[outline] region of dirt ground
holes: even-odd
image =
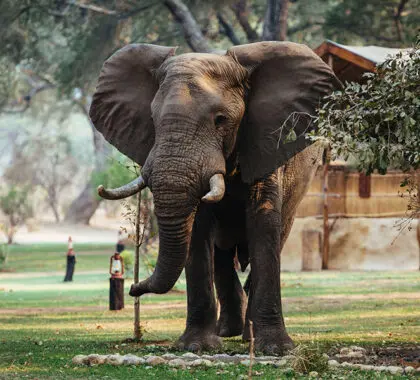
[[[341,359],[335,356],[339,353],[340,348],[335,348],[329,351],[329,356],[334,358],[343,363],[344,361],[354,363],[366,364],[378,366],[400,366],[404,367],[409,366],[416,368],[420,367],[420,345],[406,344],[401,345],[396,345],[384,347],[373,347],[367,348],[367,353],[365,357],[361,359]]]

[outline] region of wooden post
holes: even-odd
[[[139,281],[139,261],[140,239],[141,205],[141,190],[138,194],[137,211],[136,217],[135,232],[136,233],[135,238],[135,253],[134,274],[134,282],[136,285]],[[140,328],[140,301],[139,297],[134,297],[134,338],[136,341],[140,341],[142,336]]]
[[[322,266],[322,235],[320,230],[314,229],[304,229],[302,232],[302,271],[317,271],[321,270]]]
[[[249,352],[249,358],[250,364],[249,362],[248,379],[251,380],[252,378],[252,367],[254,359],[254,336],[253,325],[253,321],[249,320],[250,341]]]
[[[323,240],[322,269],[324,270],[328,269],[329,249],[329,234],[328,211],[328,173],[329,165],[327,160],[324,164],[323,173]]]

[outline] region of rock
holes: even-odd
[[[420,367],[417,367],[416,370],[416,372],[420,373]]]
[[[113,354],[115,355],[108,355],[105,361],[107,364],[116,365],[122,365],[124,360],[122,355],[117,354]]]
[[[390,373],[395,374],[399,373],[403,373],[403,368],[396,366],[388,366],[387,369]]]
[[[203,355],[202,354],[201,359],[203,359],[213,361],[214,359],[214,357],[210,355],[205,355],[207,354]]]
[[[351,352],[347,355],[345,355],[349,358],[364,358],[364,354],[362,352],[356,351],[352,351],[354,352]]]
[[[337,361],[335,360],[329,360],[328,363],[329,366],[333,367],[337,367],[341,364]]]
[[[329,358],[328,354],[324,353],[323,352],[322,357],[327,360],[329,359]]]
[[[411,373],[415,372],[415,368],[411,366],[406,366],[404,369],[405,373]]]
[[[180,359],[174,359],[168,362],[169,366],[174,367],[178,367],[185,368],[186,366],[186,362],[184,360]]]
[[[181,356],[183,360],[186,360],[191,361],[196,360],[200,358],[200,356],[190,352],[186,353]]]
[[[123,356],[123,364],[126,365],[135,365],[144,364],[145,362],[146,361],[142,358],[135,355],[129,354]]]
[[[292,355],[286,355],[281,358],[288,361],[290,360],[293,360],[294,358],[294,356]]]
[[[84,355],[77,355],[72,359],[72,363],[78,365],[88,364],[88,357]]]
[[[235,357],[241,359],[239,360],[249,359],[249,355],[243,354],[236,354]]]
[[[215,363],[210,362],[211,364],[211,366],[218,367],[225,367],[229,364],[233,364],[234,363],[229,363],[223,362],[219,361],[221,362],[213,362]]]
[[[373,365],[359,364],[353,364],[354,369],[355,368],[358,368],[364,370],[374,370],[375,367]]]
[[[244,359],[246,360],[241,360],[240,363],[241,364],[245,366],[249,366],[250,364],[250,360],[248,359]]]
[[[343,367],[352,367],[352,364],[347,362],[342,362],[340,365]]]
[[[356,351],[351,351],[346,354],[340,354],[336,355],[336,358],[340,359],[344,359],[344,360],[348,359],[352,359],[352,360],[356,359],[360,360],[361,359],[365,360],[365,356],[362,352]]]
[[[258,361],[257,363],[261,365],[274,365],[277,363],[274,361]]]
[[[204,365],[204,360],[202,359],[197,359],[193,361],[188,364],[192,367],[197,367],[203,365]]]
[[[287,360],[283,358],[284,359],[279,360],[275,362],[274,363],[275,366],[278,367],[283,367],[287,365],[288,363],[288,361]]]
[[[160,357],[164,358],[166,360],[171,360],[179,358],[180,357],[176,355],[171,353],[166,353]]]
[[[203,359],[197,359],[193,361],[188,363],[189,366],[193,367],[202,366],[206,366],[210,367],[214,365],[218,364],[220,363],[214,363],[209,360]]]
[[[104,364],[106,360],[107,356],[105,355],[91,354],[89,355],[88,355],[87,359],[90,365],[95,365]]]
[[[363,354],[364,355],[366,355],[366,349],[362,347],[358,346],[351,346],[350,349],[351,350],[355,352],[359,352]]]
[[[255,360],[258,362],[275,361],[281,358],[277,356],[261,356],[259,357],[255,357]]]
[[[382,365],[378,367],[375,367],[374,369],[375,371],[382,372],[387,371],[388,367],[383,365]]]
[[[317,378],[318,376],[318,372],[314,371],[312,371],[309,373],[309,377],[313,378]]]
[[[155,366],[157,365],[166,364],[167,362],[168,361],[159,356],[149,356],[151,357],[147,358],[146,363],[149,365]]]
[[[213,356],[214,360],[224,362],[226,363],[231,362],[236,363],[239,361],[237,357],[226,354],[217,354]]]
[[[351,352],[350,348],[346,347],[344,347],[340,349],[340,355],[347,355]]]

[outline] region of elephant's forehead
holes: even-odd
[[[163,69],[168,73],[191,74],[195,74],[199,75],[208,74],[221,77],[227,74],[238,70],[238,64],[225,56],[221,56],[216,54],[196,53],[187,53],[181,55],[172,57],[165,62]]]

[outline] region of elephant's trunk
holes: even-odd
[[[145,280],[137,284],[133,285],[130,291],[130,296],[139,296],[149,292],[160,294],[168,292],[174,286],[180,275],[185,265],[189,249],[193,222],[195,214],[195,209],[189,215],[175,219],[171,218],[158,218],[159,234],[159,252],[156,266],[152,275]]]

